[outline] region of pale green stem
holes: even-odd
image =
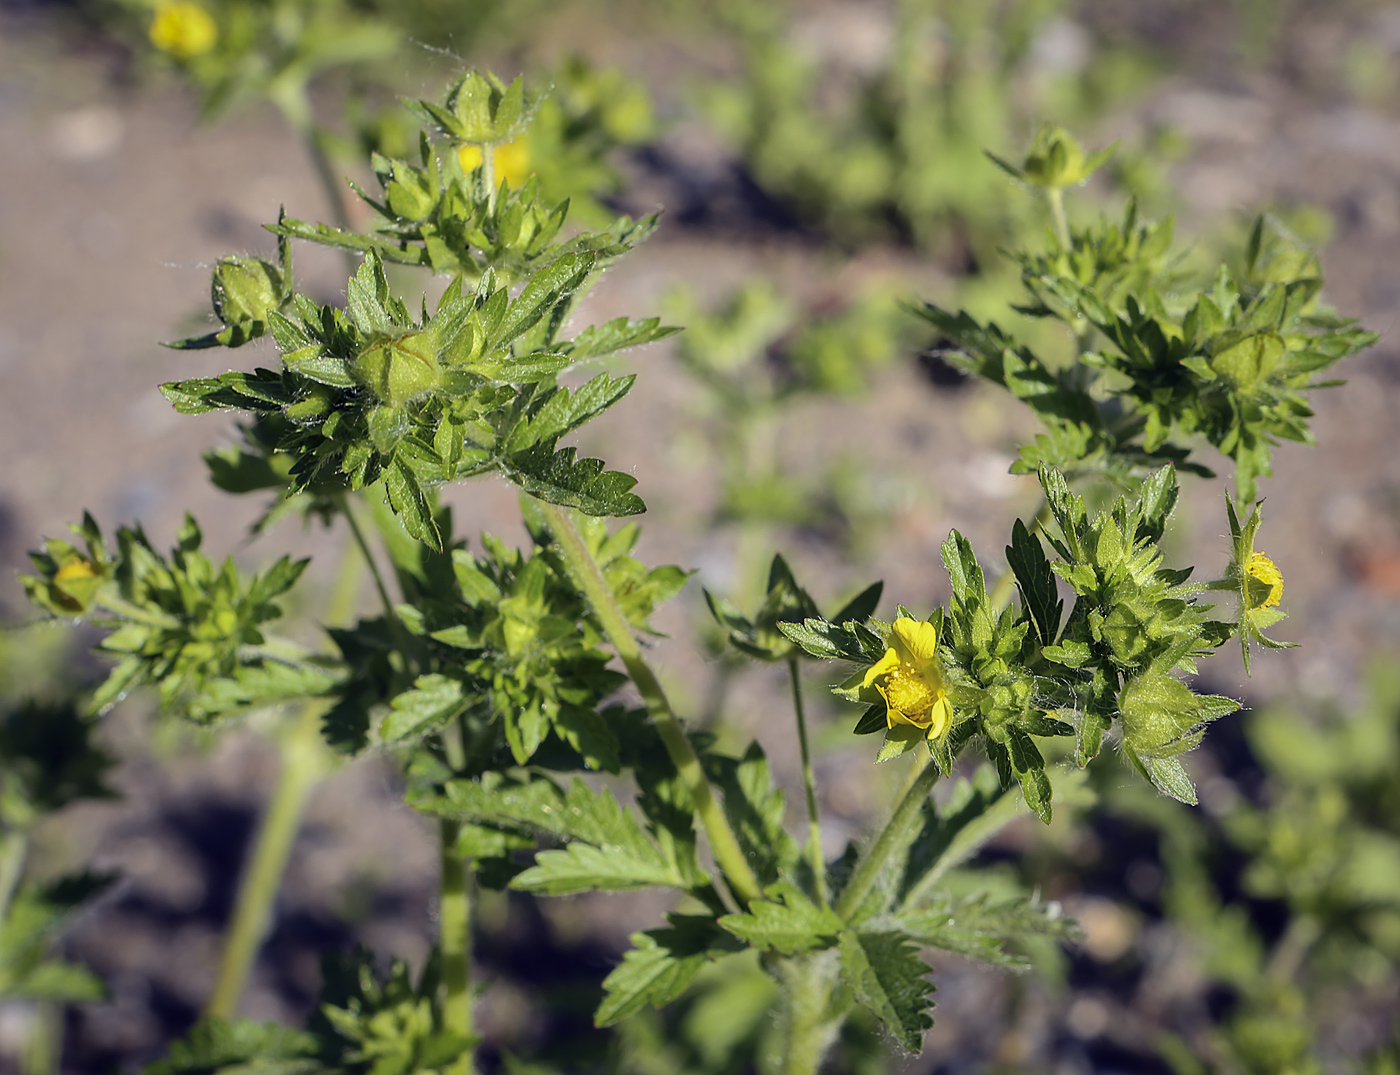
[[[835,911],[842,919],[850,921],[867,898],[890,859],[898,850],[907,845],[913,830],[921,822],[923,805],[941,773],[937,766],[924,761],[922,769],[896,807],[893,815],[868,852],[860,861],[836,904]]]
[[[258,832],[251,855],[249,867],[242,878],[216,987],[206,1010],[206,1015],[226,1015],[236,1011],[257,951],[270,920],[272,903],[280,886],[288,856],[310,795],[331,763],[320,733],[321,708],[314,702],[307,702],[297,723],[278,739],[279,767],[278,784]],[[358,554],[343,556],[324,622],[334,625],[348,623],[353,613],[361,575]]]
[[[989,608],[994,617],[998,614],[1010,603],[1015,583],[1014,573],[1010,570],[1009,566],[997,579],[988,595]],[[1052,514],[1048,502],[1042,502],[1042,505],[1032,520],[1028,528],[1029,533],[1034,536],[1040,532],[1048,522]]]
[[[1282,984],[1292,982],[1311,948],[1322,935],[1322,927],[1314,916],[1307,914],[1300,914],[1293,917],[1268,961],[1264,975],[1273,982]]]
[[[971,858],[986,842],[1007,825],[1029,811],[1018,788],[1007,789],[978,817],[959,830],[941,853],[933,865],[907,894],[903,902],[905,906],[918,906],[924,897],[950,869]]]
[[[493,142],[479,147],[482,154],[481,176],[487,203],[488,213],[494,213],[497,191],[495,182],[494,157],[496,146]]]
[[[24,1046],[21,1061],[22,1075],[55,1075],[59,1070],[59,1057],[61,1042],[59,1031],[59,1006],[52,1002],[39,1002],[34,1007],[29,1037]]]
[[[233,920],[227,934],[216,983],[204,1012],[205,1018],[234,1018],[249,975],[270,924],[276,898],[308,798],[330,765],[320,726],[326,703],[320,699],[305,701],[293,726],[286,733],[281,752],[281,770],[277,787],[260,824],[251,857],[240,884]]]
[[[359,550],[370,573],[377,593],[390,623],[397,623],[398,619],[396,610],[376,560],[348,499],[342,501],[341,512],[347,523],[354,541]]]
[[[380,569],[348,498],[341,500],[341,513],[346,520],[352,536],[369,570],[376,590],[384,609],[389,630],[393,635],[406,666],[411,666],[413,650],[412,643],[390,596]]]
[[[1063,190],[1058,187],[1051,187],[1046,190],[1046,197],[1050,209],[1054,231],[1063,249],[1067,251],[1071,249],[1072,240],[1063,201]]]
[[[470,932],[470,889],[466,863],[457,850],[459,822],[442,818],[440,825],[441,877],[439,920],[443,986],[443,1016],[445,1029],[468,1038],[473,1034],[473,1017],[470,972],[471,941]],[[469,1075],[475,1070],[472,1050],[466,1050],[448,1070],[451,1075]]]
[[[655,674],[642,657],[640,646],[613,592],[567,509],[541,501],[542,510],[575,582],[587,598],[607,636],[642,697],[672,761],[691,796],[695,812],[705,830],[713,854],[736,897],[745,903],[761,897],[761,888],[709,784],[699,760]]]
[[[784,988],[782,1023],[783,1052],[782,1075],[817,1075],[822,1060],[840,1028],[841,1019],[829,1010],[839,968],[835,952],[826,952],[815,956],[786,960],[782,977]]]
[[[29,839],[27,831],[17,830],[8,834],[0,845],[0,927],[5,923],[9,907],[22,875],[28,850]]]
[[[788,663],[799,742],[805,796],[809,825],[807,841],[807,850],[819,900],[823,908],[829,904],[829,897],[821,835],[814,773],[811,758],[799,672],[798,659],[789,656]]]
[[[349,555],[348,550],[341,554],[338,572],[323,619],[324,623],[337,626],[350,624],[355,613],[362,578],[360,561],[363,551],[352,532],[349,541],[357,546],[358,555]]]

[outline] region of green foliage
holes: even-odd
[[[311,1034],[275,1023],[260,1023],[249,1020],[208,1019],[196,1025],[186,1038],[172,1043],[166,1058],[146,1066],[144,1075],[213,1075],[240,1072],[259,1075],[300,1075],[324,1070],[316,1055],[316,1038]]]
[[[1139,481],[1147,469],[1169,462],[1208,475],[1190,456],[1189,439],[1201,438],[1233,461],[1240,499],[1255,499],[1258,479],[1271,473],[1271,449],[1282,439],[1311,443],[1305,392],[1337,382],[1317,381],[1314,376],[1374,343],[1377,338],[1318,302],[1321,283],[1317,258],[1272,218],[1260,217],[1252,230],[1241,269],[1233,274],[1222,266],[1208,287],[1187,291],[1173,269],[1170,226],[1141,223],[1131,203],[1120,227],[1103,218],[1083,230],[1067,228],[1044,255],[1020,254],[1024,283],[1033,300],[1021,312],[1063,322],[1076,336],[1073,363],[1059,368],[996,326],[928,304],[916,311],[951,341],[952,358],[961,368],[1005,388],[1032,408],[1048,430],[1022,451],[1014,472],[1054,466],[1071,478],[1098,474],[1120,484]]]
[[[42,551],[30,555],[39,574],[22,579],[30,600],[57,616],[81,615],[109,631],[96,648],[119,662],[92,698],[93,709],[106,709],[135,686],[157,685],[163,706],[180,706],[193,718],[206,722],[231,711],[326,693],[338,679],[334,667],[313,659],[299,645],[265,635],[263,625],[282,616],[279,600],[296,582],[308,562],[282,558],[264,573],[242,578],[230,558],[218,567],[201,551],[202,531],[188,515],[169,556],[160,556],[140,527],[118,529],[115,550],[109,549],[90,515],[75,530],[85,549],[51,538]]]
[[[1015,777],[1030,808],[1045,821],[1050,821],[1052,789],[1035,737],[1076,735],[1076,758],[1083,767],[1097,754],[1115,718],[1120,722],[1126,758],[1163,792],[1191,803],[1195,794],[1178,756],[1199,744],[1206,724],[1239,708],[1235,699],[1195,693],[1175,676],[1196,671],[1196,661],[1242,628],[1206,619],[1211,607],[1194,599],[1208,585],[1186,583],[1191,571],[1164,568],[1158,543],[1178,497],[1174,471],[1166,467],[1146,480],[1138,498],[1125,497],[1092,517],[1058,471],[1042,469],[1039,477],[1059,536],[1047,537],[1059,559],[1050,562],[1039,540],[1018,522],[1006,556],[1024,597],[1019,615],[1009,607],[994,613],[977,559],[968,541],[955,531],[942,548],[952,593],[949,606],[930,617],[939,637],[939,678],[955,711],[951,725],[929,743],[934,758],[949,773],[958,750],[974,736],[980,738],[1006,785]],[[887,654],[880,637],[889,629],[878,622],[835,624],[813,617],[800,624],[782,623],[779,630],[811,656],[871,666]],[[864,671],[857,671],[837,692],[870,705],[856,732],[878,731],[886,708],[862,686]],[[1064,624],[1051,573],[1073,588],[1077,600]]]
[[[407,965],[395,959],[383,981],[376,972],[374,956],[362,948],[347,956],[327,958],[324,963],[321,1005],[309,1028],[318,1038],[319,1051],[327,1067],[353,1075],[406,1075],[447,1069],[474,1044],[473,1039],[452,1031],[445,1021],[439,987],[441,968],[437,952],[430,957],[415,983]]]
[[[354,1075],[414,1075],[445,1071],[470,1048],[474,1041],[445,1027],[439,991],[440,969],[437,954],[432,955],[415,983],[406,964],[395,960],[382,980],[372,954],[361,947],[348,955],[329,955],[323,962],[320,1004],[306,1031],[249,1020],[204,1019],[182,1040],[172,1044],[167,1058],[147,1066],[145,1075],[254,1075],[299,1075],[331,1071]]]
[[[290,244],[285,237],[279,237],[278,262],[275,266],[259,258],[248,256],[229,256],[220,259],[214,268],[211,284],[211,299],[215,316],[225,327],[218,332],[185,339],[169,345],[178,350],[202,349],[217,346],[238,347],[268,333],[269,318],[272,313],[284,311],[293,296]]]
[[[743,51],[741,77],[708,87],[703,103],[714,124],[738,151],[758,184],[842,243],[854,244],[895,235],[954,258],[967,248],[983,266],[995,263],[996,251],[1022,219],[989,178],[984,146],[1009,144],[1046,114],[1084,117],[1109,100],[1120,104],[1126,86],[1114,85],[1113,49],[1100,47],[1095,65],[1082,72],[1033,71],[1033,43],[1061,5],[1030,2],[943,5],[926,0],[906,0],[898,5],[887,54],[871,65],[848,62],[842,51],[825,58],[807,54],[789,40],[772,11],[731,10]],[[1091,171],[1072,139],[1043,134],[1028,170],[1040,176],[1059,147],[1057,183],[1071,186]]]
[[[707,963],[742,950],[727,934],[715,928],[713,920],[705,916],[671,914],[667,916],[670,925],[666,928],[633,934],[631,940],[635,947],[624,954],[623,962],[602,982],[607,995],[596,1013],[595,1021],[598,1026],[610,1026],[634,1014],[646,1005],[659,1008],[679,997],[691,984]]]
[[[292,296],[289,317],[272,310],[265,315],[282,357],[281,370],[260,369],[165,384],[162,390],[183,414],[233,407],[277,420],[279,434],[272,451],[291,457],[290,490],[378,487],[413,537],[441,550],[443,541],[434,521],[430,490],[442,483],[495,470],[532,495],[596,515],[630,515],[643,510],[642,500],[629,491],[636,480],[558,446],[559,439],[596,417],[625,395],[633,380],[600,374],[578,389],[560,387],[554,378],[574,363],[661,338],[673,331],[654,320],[618,320],[565,341],[558,336],[573,303],[602,269],[655,227],[655,218],[551,243],[568,213],[565,203],[543,215],[537,183],[515,192],[486,186],[481,166],[468,184],[456,151],[438,156],[425,131],[421,140],[422,168],[378,158],[375,167],[385,191],[385,203],[372,203],[387,223],[368,235],[285,220],[274,228],[282,238],[297,237],[366,253],[341,309]],[[518,81],[508,90],[484,76],[470,76],[455,85],[442,106],[418,102],[419,112],[449,135],[450,145],[511,138],[534,110]],[[417,319],[389,289],[384,260],[426,265],[456,274],[431,317],[425,307]]]
[[[121,6],[130,10],[133,22],[143,21],[148,43],[188,75],[201,95],[204,114],[208,117],[259,98],[268,98],[290,113],[306,109],[305,86],[319,74],[332,69],[366,64],[390,56],[402,43],[394,23],[358,6],[333,0],[211,0],[199,3],[161,2],[153,6],[140,0],[119,0]]]
[[[782,623],[794,624],[821,616],[814,601],[797,582],[782,555],[775,555],[770,566],[764,602],[751,621],[728,601],[705,590],[705,598],[711,613],[720,627],[727,631],[729,642],[744,655],[766,661],[784,660],[802,653],[780,629]],[[865,589],[833,615],[832,623],[864,622],[874,612],[883,589],[883,583],[876,582]]]
[[[844,977],[854,991],[857,1002],[879,1017],[906,1052],[916,1054],[921,1051],[924,1032],[932,1027],[934,1021],[928,1011],[932,1006],[933,985],[927,981],[928,967],[918,956],[918,947],[913,938],[897,932],[848,931],[841,935],[840,947]]]

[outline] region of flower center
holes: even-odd
[[[937,693],[931,684],[915,669],[903,664],[890,673],[885,683],[885,693],[889,706],[909,717],[915,717],[927,711],[937,699]]]
[[[1245,564],[1245,572],[1259,582],[1269,587],[1269,591],[1262,601],[1251,605],[1251,609],[1267,608],[1279,605],[1283,589],[1283,575],[1267,555],[1259,552],[1253,552]]]

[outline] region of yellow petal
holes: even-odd
[[[869,687],[876,678],[892,671],[899,666],[900,660],[895,648],[889,648],[881,659],[867,670],[861,684],[862,688]]]
[[[949,729],[951,722],[951,709],[945,694],[940,693],[938,700],[934,703],[929,712],[930,723],[928,729],[927,738],[931,741],[942,737]]]
[[[921,669],[926,666],[935,659],[938,644],[937,629],[932,623],[908,618],[900,618],[895,621],[892,627],[892,643],[895,649],[900,651],[900,658]]]

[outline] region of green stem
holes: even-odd
[[[23,830],[15,830],[8,834],[0,845],[0,926],[4,926],[9,907],[22,875],[27,855],[29,842],[28,833]]]
[[[898,804],[893,815],[867,854],[861,859],[835,907],[836,912],[842,919],[850,921],[865,901],[891,857],[908,842],[912,831],[920,822],[923,805],[940,775],[940,770],[924,755],[922,769]]]
[[[997,615],[1010,603],[1015,582],[1014,574],[1008,567],[996,581],[988,595],[989,608],[993,616]],[[1048,502],[1043,501],[1027,530],[1033,537],[1048,523],[1051,516],[1051,510]]]
[[[441,877],[439,922],[444,998],[443,1016],[445,1029],[466,1038],[473,1035],[472,996],[470,982],[470,903],[469,880],[466,863],[456,849],[460,825],[456,820],[441,819],[440,824]],[[451,1075],[470,1075],[475,1070],[472,1050],[466,1050],[448,1070]]]
[[[497,194],[494,167],[494,155],[496,147],[494,143],[480,145],[482,156],[482,170],[481,177],[488,208],[488,214],[494,213]]]
[[[822,846],[814,772],[812,766],[797,657],[788,658],[788,663],[799,742],[804,788],[809,825],[807,841],[807,850],[819,900],[823,907],[828,906],[829,897],[824,856]]]
[[[1067,251],[1071,249],[1072,240],[1063,201],[1063,190],[1058,187],[1051,187],[1046,190],[1046,197],[1050,210],[1055,234],[1062,248]]]
[[[412,666],[413,645],[391,598],[380,569],[354,511],[352,502],[347,498],[341,498],[341,513],[346,520],[352,536],[368,568],[376,590],[385,611],[386,621],[406,665]]]
[[[817,1075],[822,1060],[840,1027],[842,1017],[830,1011],[839,965],[835,952],[826,952],[813,956],[786,960],[783,965],[784,1000],[781,1026],[783,1045],[782,1075]]]
[[[241,881],[231,926],[228,932],[215,986],[204,1011],[207,1018],[234,1018],[250,972],[269,928],[275,901],[309,795],[330,767],[320,728],[326,702],[312,699],[302,705],[301,711],[282,743],[280,779],[259,827],[252,855]]]
[[[1029,811],[1017,786],[1006,790],[977,817],[959,829],[940,853],[932,866],[909,891],[904,898],[903,906],[917,907],[926,895],[950,869],[969,859],[989,840],[1007,825]]]
[[[1299,914],[1292,918],[1269,959],[1265,971],[1265,977],[1274,983],[1285,984],[1292,982],[1311,948],[1321,936],[1323,931],[1316,918],[1309,914]]]
[[[590,603],[596,616],[642,697],[672,761],[691,796],[695,812],[705,830],[713,854],[736,896],[745,903],[761,897],[761,887],[709,785],[700,761],[654,673],[642,657],[640,646],[613,592],[567,509],[541,501],[541,508],[574,580]]]

